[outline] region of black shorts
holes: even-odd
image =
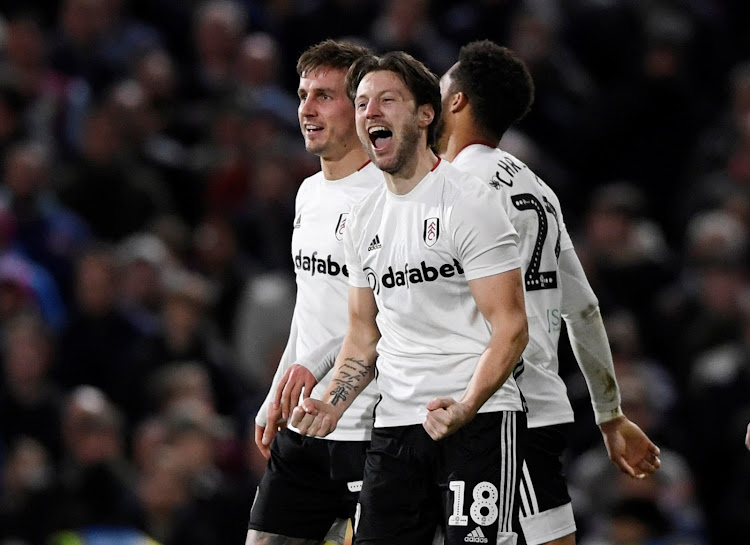
[[[446,545],[464,545],[468,543],[515,543],[513,519],[518,510],[515,501],[526,427],[526,418],[524,412],[495,412],[480,414],[454,434],[440,441],[433,441],[421,425],[375,429],[367,456],[363,485],[355,525],[355,543],[376,545],[431,545],[437,527],[442,527]]]
[[[520,523],[523,530],[525,541],[528,545],[538,545],[573,533],[576,529],[572,508],[562,461],[563,452],[567,446],[567,438],[571,423],[528,429],[525,458],[519,490]]]
[[[302,436],[292,430],[282,430],[276,436],[271,447],[271,457],[261,481],[251,510],[248,529],[298,538],[322,540],[336,518],[354,518],[363,472],[368,442],[352,441],[334,441]]]

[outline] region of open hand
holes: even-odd
[[[637,425],[624,416],[620,416],[599,426],[610,458],[620,470],[634,478],[642,479],[653,473],[660,467],[661,463],[659,458],[660,450]]]

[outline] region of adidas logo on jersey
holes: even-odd
[[[467,535],[464,539],[465,542],[472,543],[488,543],[489,540],[486,538],[481,528],[482,527],[477,526],[477,528]]]
[[[368,251],[372,251],[377,249],[381,249],[382,247],[378,234],[376,234],[376,235],[368,247]]]

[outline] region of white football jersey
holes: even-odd
[[[559,284],[558,259],[561,252],[570,249],[573,245],[564,223],[560,203],[555,193],[522,162],[507,152],[481,144],[473,144],[463,149],[452,162],[455,167],[478,176],[501,197],[503,206],[520,237],[519,249],[521,257],[526,306],[529,328],[529,341],[523,355],[525,368],[517,381],[528,404],[528,427],[537,427],[574,421],[573,411],[567,396],[566,385],[559,375],[558,344],[563,320],[561,314],[562,291]]]
[[[505,272],[520,267],[517,235],[497,199],[499,195],[475,177],[460,171],[443,160],[407,195],[395,195],[383,184],[352,209],[345,236],[350,285],[358,287],[372,287],[378,309],[377,324],[382,335],[378,344],[377,383],[382,397],[375,410],[375,427],[389,427],[424,423],[427,414],[426,403],[437,397],[461,398],[490,339],[491,328],[476,306],[467,281]],[[518,388],[512,376],[478,411],[523,410]]]
[[[345,178],[333,181],[326,180],[321,171],[306,179],[301,185],[297,193],[292,245],[292,256],[296,275],[297,293],[292,327],[286,352],[280,364],[285,369],[296,362],[295,355],[303,356],[334,338],[344,336],[348,327],[348,270],[346,266],[343,238],[351,207],[376,187],[384,183],[383,173],[369,162],[365,167]],[[340,420],[335,431],[324,439],[354,441],[369,440],[373,421],[373,409],[378,398],[377,385],[373,382],[356,399]],[[319,400],[324,396],[332,375],[330,371],[313,390],[312,397]]]

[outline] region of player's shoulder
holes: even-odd
[[[375,172],[369,174],[377,183],[373,184],[364,191],[351,206],[347,229],[358,228],[363,224],[378,210],[382,207],[385,200],[386,186],[382,172],[374,166]]]
[[[341,179],[333,181],[326,179],[322,171],[318,171],[304,179],[297,190],[297,195],[298,199],[315,193],[319,190],[323,191],[325,195],[340,193],[348,196],[356,200],[384,182],[383,173],[378,169],[369,162],[358,170]]]
[[[477,167],[484,170],[484,175],[480,176],[491,186],[499,190],[507,190],[511,192],[524,191],[543,196],[557,202],[557,197],[553,189],[530,167],[521,159],[507,151],[495,147],[479,158],[468,158],[470,163],[480,165]]]
[[[298,197],[310,191],[315,187],[322,183],[325,179],[322,171],[319,170],[313,174],[305,178],[298,187],[297,194]]]
[[[458,168],[449,162],[443,160],[436,169],[436,173],[440,178],[443,185],[443,196],[446,201],[459,201],[465,198],[489,192],[489,189],[486,184],[476,173],[466,170]]]
[[[471,144],[462,149],[453,160],[452,164],[460,170],[471,172],[483,179],[495,171],[499,162],[507,159],[504,152],[500,149],[483,144]]]
[[[352,206],[351,211],[352,215],[358,215],[364,211],[373,209],[383,202],[387,189],[384,181],[381,177],[380,183],[375,184],[360,197]]]
[[[495,189],[512,188],[516,179],[530,181],[537,177],[525,162],[512,154],[499,148],[481,144],[472,144],[463,149],[454,159],[453,164],[461,170],[472,172],[487,182],[495,181],[499,184],[491,184]]]
[[[381,183],[368,192],[351,206],[347,220],[345,236],[349,237],[354,243],[355,247],[361,246],[362,239],[371,228],[370,226],[375,222],[381,213],[385,197],[385,183]]]
[[[553,193],[552,189],[537,175],[535,171],[522,160],[516,156],[500,148],[496,148],[497,156],[498,160],[496,165],[508,174],[512,175],[520,180],[527,182],[539,187],[544,191],[549,193]]]

